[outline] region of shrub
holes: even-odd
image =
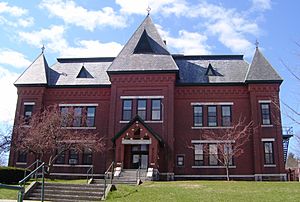
[[[25,177],[24,176],[25,169],[21,168],[11,167],[0,167],[0,183],[9,184],[16,184]]]

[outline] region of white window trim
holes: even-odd
[[[193,106],[198,105],[234,105],[234,103],[232,102],[191,102],[192,107]]]
[[[163,121],[161,120],[156,121],[152,120],[147,120],[149,121],[143,121],[146,123],[163,123]]]
[[[79,106],[98,106],[98,104],[96,103],[84,103],[70,104],[65,104],[63,103],[58,105],[61,107],[69,107],[76,106],[74,107]]]
[[[163,96],[120,96],[120,99],[162,99],[165,97]]]
[[[275,140],[275,138],[262,138],[261,141],[264,142],[274,142]]]
[[[202,144],[209,143],[207,144],[212,143],[235,143],[235,141],[233,140],[191,140],[191,143],[194,144]]]
[[[261,127],[268,128],[269,127],[273,127],[273,125],[261,125]]]
[[[264,164],[264,167],[276,167],[276,164]]]
[[[192,166],[192,168],[203,168],[201,169],[210,168],[217,168],[215,169],[222,168],[227,168],[224,166]],[[230,168],[236,168],[236,166],[227,166]]]
[[[209,127],[208,126],[202,127],[197,127],[193,126],[193,127],[190,128],[193,129],[230,129],[234,127],[232,126],[221,126],[213,127],[215,126]]]
[[[119,121],[119,123],[129,123],[131,121]]]
[[[93,130],[97,128],[95,127],[60,127],[63,129],[67,129],[80,130]]]
[[[27,165],[27,162],[16,162],[16,165]]]
[[[273,101],[269,100],[260,100],[257,102],[261,104],[266,103],[271,103]]]
[[[25,102],[22,104],[27,105],[35,105],[35,102]]]

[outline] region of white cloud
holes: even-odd
[[[13,16],[18,17],[19,17],[23,15],[27,14],[28,11],[25,9],[15,6],[9,6],[7,2],[0,2],[0,14],[5,13],[7,13]]]
[[[81,40],[77,42],[78,47],[66,47],[68,48],[62,50],[61,52],[61,56],[64,57],[101,57],[116,56],[121,50],[123,46],[120,44],[115,42],[103,43],[100,42],[96,40],[97,41],[89,40]]]
[[[30,17],[26,18],[24,18],[18,19],[18,25],[22,26],[23,27],[29,27],[33,25],[34,23],[34,18]]]
[[[19,35],[20,39],[25,42],[38,48],[45,44],[47,50],[57,53],[59,53],[60,57],[89,57],[110,56],[116,56],[122,48],[121,44],[114,42],[103,43],[96,40],[79,40],[75,42],[76,47],[71,47],[65,38],[64,39],[65,29],[63,26],[51,26],[50,28],[32,32],[20,32]]]
[[[69,24],[73,24],[77,26],[83,27],[84,29],[92,31],[98,26],[124,27],[126,26],[126,20],[123,16],[117,15],[115,11],[110,7],[105,7],[98,11],[94,11],[88,10],[78,5],[73,1],[47,0],[43,0],[40,5],[40,7],[49,11],[52,16],[56,16],[64,20],[65,23]]]
[[[29,66],[31,62],[27,59],[26,60],[26,56],[19,52],[9,49],[0,49],[0,62],[1,64],[5,64],[10,65],[17,68],[22,68],[27,67]]]
[[[178,33],[178,37],[174,37],[170,36],[170,32],[164,31],[160,25],[156,25],[157,28],[159,32],[163,39],[165,39],[167,43],[167,46],[176,49],[176,53],[180,53],[192,55],[196,55],[203,54],[203,55],[212,53],[210,51],[211,47],[207,45],[207,36],[204,36],[206,35],[195,32],[191,32],[184,30],[180,30]]]
[[[63,48],[68,47],[66,39],[65,41],[63,34],[64,36],[65,28],[62,26],[54,25],[47,29],[42,29],[38,31],[28,32],[19,32],[19,34],[20,40],[24,41],[27,43],[36,47],[42,47],[43,44],[45,44],[47,49],[49,48],[51,51],[56,52],[60,52]]]
[[[28,10],[20,7],[14,6],[9,6],[7,2],[0,2],[0,24],[3,24],[12,27],[20,27],[18,26],[24,27],[28,27],[33,25],[34,23],[34,18],[30,17],[27,16],[28,12]],[[7,14],[9,15],[4,15]]]
[[[146,15],[147,13],[146,9],[147,9],[149,5],[151,8],[151,14],[160,13],[168,15],[169,14],[174,14],[178,15],[181,13],[188,11],[188,8],[185,0],[159,0],[161,1],[153,0],[115,0],[115,1],[121,8],[121,12],[128,14],[137,14]]]
[[[205,26],[207,31],[213,35],[217,36],[219,41],[225,46],[235,53],[240,53],[248,55],[251,55],[254,48],[253,45],[247,38],[251,35],[257,36],[260,32],[259,28],[255,21],[250,19],[245,15],[235,9],[227,9],[221,6],[205,3],[201,3],[196,7],[191,8],[189,12],[185,14],[189,17],[200,17],[206,20]]]
[[[252,9],[260,11],[270,10],[271,8],[271,0],[252,0]]]
[[[17,99],[17,91],[14,85],[13,84],[16,80],[18,78],[18,74],[11,72],[6,69],[2,67],[0,67],[0,90],[3,96],[0,100],[0,112],[1,116],[0,117],[0,121],[1,123],[6,122],[10,124],[10,126],[13,122],[15,111]]]

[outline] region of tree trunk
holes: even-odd
[[[226,167],[226,173],[227,181],[230,181],[229,174],[229,166],[228,165],[224,166]]]

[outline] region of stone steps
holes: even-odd
[[[104,184],[72,184],[50,183],[45,183],[44,186],[44,197],[45,201],[60,201],[64,202],[75,201],[97,201],[101,200],[102,197],[104,192]],[[40,200],[41,191],[42,187],[40,183],[29,193],[29,196],[25,199],[32,200]]]

